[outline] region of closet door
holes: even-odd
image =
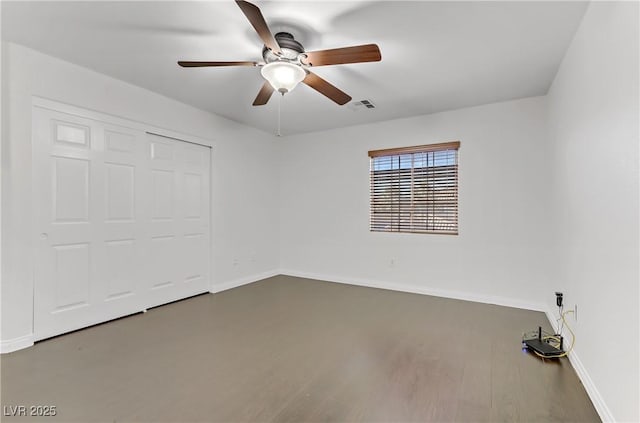
[[[209,286],[210,228],[209,215],[210,203],[210,148],[153,135],[148,135],[149,149],[149,164],[151,204],[149,251],[150,257],[148,288],[151,305],[161,304],[207,291]]]
[[[138,129],[103,122],[34,106],[33,113],[34,180],[34,206],[35,220],[33,238],[35,243],[34,334],[36,339],[42,339],[140,311],[153,306],[209,291],[209,148],[171,139],[152,136]]]
[[[142,302],[140,278],[136,265],[142,258],[141,234],[139,230],[143,212],[137,192],[140,183],[143,133],[130,129],[104,125],[100,122],[50,110],[34,108],[33,116],[35,244],[36,256],[34,287],[34,335],[38,340],[138,311]]]

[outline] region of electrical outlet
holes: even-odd
[[[239,266],[240,262],[238,258],[234,258],[233,261],[233,266]]]
[[[577,323],[577,321],[578,309],[577,304],[575,304],[574,309],[574,318]]]

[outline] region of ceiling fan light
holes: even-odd
[[[274,89],[283,94],[292,90],[306,77],[306,73],[300,66],[284,61],[277,61],[264,65],[261,69],[262,76],[272,85]]]

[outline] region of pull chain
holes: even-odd
[[[283,92],[279,99],[278,104],[278,121],[277,136],[279,137],[283,136],[281,134],[281,108],[282,98],[284,95],[284,93]]]

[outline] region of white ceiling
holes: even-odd
[[[282,131],[284,135],[430,113],[546,93],[586,8],[586,2],[426,2],[368,1],[346,2],[310,1],[284,2],[255,1],[274,33],[281,29],[290,29],[308,51],[377,42],[383,55],[380,62],[314,68],[316,73],[352,96],[354,100],[370,99],[377,105],[376,109],[355,110],[348,105],[339,106],[303,84],[282,99]],[[239,122],[274,133],[277,122],[278,97],[274,95],[267,106],[257,107],[250,106],[263,81],[257,67],[180,69],[176,60],[261,60],[261,41],[233,0],[211,2],[92,2],[2,2],[2,38],[101,72]]]

